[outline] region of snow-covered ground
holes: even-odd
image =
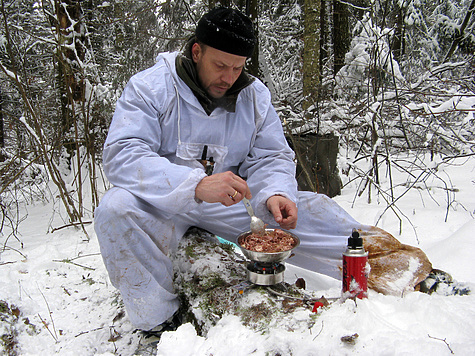
[[[111,285],[102,262],[92,224],[87,225],[90,241],[85,241],[84,233],[68,227],[48,234],[53,206],[38,204],[27,206],[28,216],[20,227],[22,247],[13,237],[8,240],[7,247],[0,255],[0,333],[3,343],[11,336],[18,355],[131,355],[137,346],[138,338],[124,311],[117,292]],[[158,354],[167,356],[206,355],[222,356],[235,355],[441,355],[475,355],[475,295],[459,296],[430,295],[414,292],[401,296],[385,296],[371,291],[367,300],[336,302],[316,315],[314,326],[309,329],[292,329],[291,323],[284,329],[276,329],[267,334],[255,332],[243,326],[236,316],[225,316],[211,329],[206,337],[197,336],[191,324],[182,325],[176,332],[165,333],[158,347]],[[377,224],[392,233],[403,242],[421,247],[427,254],[435,267],[448,271],[459,280],[475,286],[475,158],[456,160],[453,165],[442,165],[437,174],[452,185],[445,186],[439,178],[425,179],[425,185],[412,188],[397,202],[398,216],[389,210]],[[367,204],[367,191],[360,197],[354,200],[357,184],[346,187],[335,200],[359,220],[365,223],[375,223],[387,205],[374,195],[371,204]],[[299,269],[287,264],[286,279],[292,284],[298,276],[307,281],[307,287],[329,297],[338,297],[340,293],[340,282],[313,272]],[[409,186],[400,184],[395,192],[401,194]],[[405,182],[405,177],[396,177],[396,184]],[[298,315],[302,318],[312,317],[310,312]],[[451,202],[446,222],[447,201]],[[398,234],[401,224],[398,218],[402,218],[402,234]],[[0,240],[4,244],[4,235]]]

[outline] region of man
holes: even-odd
[[[432,266],[420,250],[401,244],[385,231],[358,223],[333,201],[324,195],[297,191],[294,156],[285,139],[281,123],[272,105],[269,91],[261,82],[245,73],[244,66],[254,49],[255,39],[251,21],[240,12],[226,8],[217,8],[204,15],[197,25],[195,38],[190,41],[184,53],[161,53],[155,65],[131,78],[118,103],[104,148],[104,171],[114,187],[106,193],[96,211],[95,226],[105,264],[112,282],[120,291],[130,319],[137,328],[144,330],[167,330],[176,327],[176,312],[180,306],[172,284],[172,265],[168,256],[189,227],[198,226],[232,242],[242,232],[249,230],[250,219],[241,201],[243,197],[250,199],[257,215],[273,228],[291,229],[302,240],[291,263],[341,279],[341,257],[352,229],[357,227],[365,237],[365,247],[370,250],[371,265],[379,274],[370,278],[370,287],[385,293],[399,293],[407,288],[412,288],[429,274]],[[393,271],[388,271],[386,263],[391,256],[398,260],[405,278],[404,283],[391,285],[391,281],[401,277]]]

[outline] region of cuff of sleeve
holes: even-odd
[[[186,188],[185,191],[187,191],[189,196],[185,197],[189,204],[185,210],[190,211],[197,207],[197,206],[203,202],[203,201],[195,197],[195,193],[196,187],[203,178],[207,177],[206,173],[201,169],[194,169],[190,174],[187,180],[186,180],[181,184],[187,187]]]
[[[271,197],[276,195],[280,195],[290,200],[295,202],[295,197],[292,196],[284,192],[278,192],[271,194],[264,194],[256,196],[256,203],[255,212],[256,216],[262,219],[265,223],[270,224],[276,224],[273,214],[268,210],[267,205],[267,200]]]

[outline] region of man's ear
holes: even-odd
[[[194,43],[191,50],[192,56],[192,58],[195,63],[197,63],[201,55],[202,51],[201,46],[198,44],[200,43]]]

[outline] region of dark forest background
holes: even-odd
[[[102,193],[108,186],[101,169],[101,152],[117,99],[129,78],[135,73],[152,65],[158,52],[181,50],[202,14],[217,5],[233,6],[248,14],[254,22],[259,38],[258,49],[247,65],[248,71],[262,80],[270,89],[289,141],[296,151],[300,187],[334,196],[350,181],[358,184],[357,195],[367,194],[369,202],[377,194],[397,214],[397,196],[392,189],[391,176],[395,170],[408,175],[408,188],[421,187],[429,176],[436,175],[441,164],[448,164],[456,157],[473,156],[475,152],[475,65],[474,0],[391,0],[387,1],[367,0],[332,1],[328,0],[206,1],[109,0],[59,1],[1,0],[0,15],[0,202],[2,213],[0,232],[7,226],[11,232],[3,241],[4,246],[26,216],[19,209],[20,205],[43,200],[54,201],[55,211],[64,220],[64,224],[81,226],[90,221]],[[381,186],[381,175],[390,187]]]

